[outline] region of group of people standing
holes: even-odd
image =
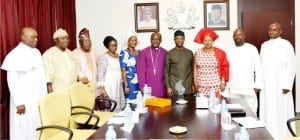
[[[260,56],[255,46],[245,42],[245,32],[241,29],[236,29],[233,34],[234,46],[228,47],[225,51],[212,45],[219,36],[212,30],[204,28],[197,33],[194,42],[204,45],[194,53],[184,46],[185,36],[184,32],[180,30],[175,31],[174,36],[175,47],[168,51],[160,46],[163,36],[158,32],[152,33],[150,39],[151,45],[141,50],[136,49],[139,42],[136,32],[128,32],[125,38],[124,49],[117,54],[118,42],[113,36],[105,36],[103,43],[107,50],[102,56],[93,48],[88,28],[84,28],[79,33],[79,41],[80,47],[72,51],[68,49],[69,41],[68,33],[64,29],[59,29],[52,35],[56,45],[50,48],[42,55],[36,47],[38,39],[37,33],[33,28],[27,27],[23,28],[21,34],[21,43],[6,56],[1,68],[7,71],[7,79],[10,92],[10,139],[38,139],[38,133],[34,130],[39,126],[38,101],[41,96],[56,91],[67,91],[70,85],[78,81],[85,83],[92,82],[96,84],[96,91],[95,96],[101,95],[108,96],[118,102],[117,111],[121,110],[124,106],[125,100],[134,101],[138,92],[143,90],[145,83],[152,88],[152,96],[167,98],[176,98],[178,92],[175,87],[176,83],[181,80],[185,90],[183,95],[208,95],[211,91],[218,93],[228,90],[230,96],[234,98],[240,98],[245,101],[252,111],[256,113],[258,105],[256,94],[260,93],[260,119],[267,124],[267,128],[274,138],[280,138],[288,133],[285,124],[286,120],[294,116],[293,100],[291,91],[296,70],[295,56],[292,45],[288,41],[281,38],[282,28],[279,23],[272,23],[269,27],[268,31],[270,39],[262,44]]]
[[[256,112],[258,105],[256,96],[258,93],[260,97],[259,108],[259,119],[265,123],[268,131],[270,132],[274,139],[283,139],[290,135],[286,125],[287,120],[295,116],[294,112],[293,97],[292,92],[294,80],[296,72],[296,58],[293,47],[290,42],[280,37],[283,31],[281,23],[274,22],[268,26],[268,34],[270,39],[264,42],[261,46],[260,56],[255,46],[245,42],[246,34],[241,28],[234,31],[233,37],[235,44],[235,46],[228,48],[226,52],[228,60],[230,64],[229,71],[229,80],[228,84],[229,92],[229,96],[243,99],[252,111]]]

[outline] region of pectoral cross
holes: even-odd
[[[156,69],[154,67],[153,72],[153,74],[156,75]]]

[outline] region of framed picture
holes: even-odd
[[[229,30],[230,28],[230,22],[229,5],[229,1],[227,0],[222,1],[218,0],[211,0],[207,1],[204,1],[204,27],[216,30]]]
[[[159,31],[159,4],[157,3],[135,3],[134,9],[135,21],[135,28],[136,32],[152,32]]]

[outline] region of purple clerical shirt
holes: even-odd
[[[140,89],[143,89],[144,85],[147,84],[152,88],[152,96],[161,97],[167,97],[166,88],[164,81],[164,69],[165,57],[167,52],[164,48],[160,47],[156,48],[149,46],[148,47],[144,49],[140,52],[137,64],[137,70],[139,86]]]

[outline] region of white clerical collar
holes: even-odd
[[[151,48],[157,51],[160,47],[157,47],[151,46]]]

